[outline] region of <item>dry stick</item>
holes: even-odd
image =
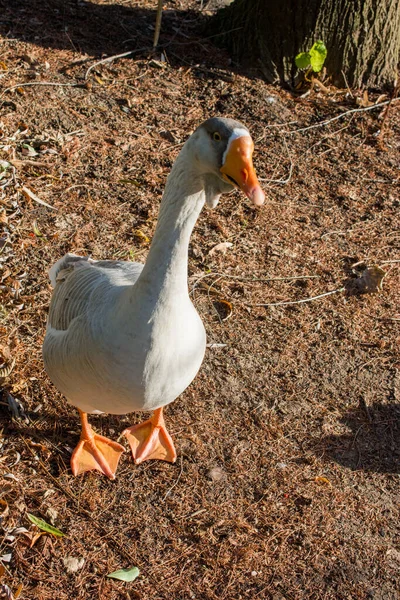
[[[3,91],[2,96],[7,92],[11,91],[15,89],[24,87],[33,86],[49,86],[72,87],[78,87],[83,85],[79,83],[69,83],[47,82],[30,82],[28,83],[17,84],[8,88]]]
[[[387,105],[391,102],[397,102],[400,98],[397,98],[391,101],[385,101],[368,107],[352,109],[340,114],[330,119],[299,129],[292,131],[288,131],[282,132],[288,134],[292,134],[306,131],[315,128],[321,127],[340,119],[348,115],[353,113],[364,112],[372,110]]]
[[[62,192],[61,197],[68,193],[69,192],[73,189],[80,188],[85,188],[90,189],[90,186],[86,184],[74,184]]]
[[[400,263],[400,259],[398,259],[394,260],[384,261],[379,264],[383,264],[381,265],[389,264]]]
[[[341,287],[341,288],[328,292],[312,297],[295,301],[288,301],[273,303],[251,304],[247,304],[247,306],[259,307],[278,306],[291,305],[305,303],[310,302],[317,299],[337,293],[345,291],[345,287]]]
[[[354,98],[354,96],[351,91],[349,86],[348,83],[346,76],[343,70],[341,72],[345,82],[349,95],[353,98]]]
[[[255,145],[257,145],[265,138],[267,129],[283,127],[285,126],[297,124],[298,122],[296,119],[295,121],[280,123],[264,126],[264,131],[255,141]]]
[[[158,3],[156,17],[155,31],[153,41],[153,49],[157,48],[161,28],[162,14],[163,0],[158,0]]]
[[[291,158],[287,144],[285,138],[283,138],[284,144],[290,161],[290,165],[288,177],[285,179],[281,179],[277,180],[271,179],[269,180],[260,178],[260,181],[267,183],[275,183],[285,185],[290,182],[292,176],[294,165],[294,164]]]
[[[47,163],[32,160],[28,160],[10,159],[6,162],[8,162],[16,168],[26,166],[24,165],[31,166],[35,166],[40,168],[44,167],[48,168],[51,166]]]
[[[126,57],[132,54],[141,52],[149,49],[148,47],[144,47],[136,50],[132,50],[121,54],[115,55],[110,56],[95,63],[88,68],[85,75],[85,80],[87,80],[89,74],[96,66],[110,62],[111,62],[117,59]]]
[[[191,294],[202,280],[208,277],[213,276],[218,276],[221,278],[231,279],[250,282],[260,282],[283,281],[299,280],[306,279],[310,279],[319,278],[319,275],[293,276],[286,277],[266,278],[248,278],[240,276],[237,276],[215,272],[211,272],[201,276],[194,282]]]
[[[390,317],[372,317],[378,320],[387,321],[389,321],[400,322],[400,318]]]
[[[265,131],[267,129],[276,128],[280,127],[295,124],[299,122],[296,120],[294,121],[293,121],[285,123],[273,124],[265,126],[264,127]],[[258,141],[261,139],[259,138],[257,141]]]

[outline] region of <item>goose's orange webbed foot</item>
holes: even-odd
[[[71,457],[71,465],[72,471],[75,476],[81,473],[91,470],[97,470],[111,479],[115,479],[115,474],[121,454],[126,451],[123,446],[103,436],[94,433],[88,422],[87,414],[79,411],[81,420],[82,428],[81,438]]]
[[[127,439],[132,451],[133,458],[136,464],[138,464],[146,460],[153,459],[157,459],[175,463],[177,454],[171,437],[165,427],[162,408],[156,410],[151,418],[137,425],[132,426],[124,430],[123,434]]]

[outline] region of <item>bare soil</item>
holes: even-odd
[[[0,0],[1,37],[0,157],[2,168],[0,183],[1,268],[0,339],[2,386],[0,421],[1,441],[2,583],[22,599],[255,600],[394,600],[400,597],[400,481],[399,268],[400,264],[399,193],[400,105],[396,102],[324,122],[366,103],[361,90],[312,91],[303,97],[263,83],[261,72],[243,72],[207,37],[207,11],[191,0],[165,2],[160,51],[150,57],[156,4],[147,0]],[[255,211],[238,192],[223,198],[215,211],[202,212],[190,246],[189,287],[206,327],[210,346],[199,375],[182,396],[166,410],[166,422],[179,450],[176,465],[150,461],[135,467],[128,453],[122,458],[115,483],[93,472],[74,479],[69,468],[70,454],[79,437],[79,417],[49,381],[42,365],[41,348],[51,292],[47,269],[67,251],[100,258],[146,261],[166,177],[183,142],[202,120],[213,115],[231,116],[246,123],[256,142],[255,165],[268,197],[265,207]],[[386,272],[380,293],[352,294],[342,291],[304,303],[271,305],[308,299],[347,286],[372,264]],[[121,418],[109,415],[90,418],[96,430],[115,439],[126,426],[144,418],[140,413]],[[62,539],[43,534],[26,518],[29,512],[52,523],[67,535]],[[113,570],[137,565],[141,575],[131,584],[105,577]],[[27,418],[13,419],[7,407],[9,394],[23,405]],[[134,49],[133,56],[98,65],[86,73],[100,59]],[[390,100],[370,91],[368,102]],[[209,252],[223,241],[232,246]]]

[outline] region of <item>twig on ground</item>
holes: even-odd
[[[49,86],[72,87],[82,87],[82,83],[69,83],[49,82],[45,82],[42,81],[38,82],[33,82],[17,84],[5,89],[2,94],[1,97],[6,93],[15,89],[31,86]]]
[[[18,168],[18,167],[29,166],[33,166],[41,168],[48,168],[51,166],[47,163],[40,162],[38,161],[30,160],[8,159],[8,162],[12,165]]]
[[[84,80],[85,79],[86,81],[91,71],[99,65],[108,63],[118,59],[126,57],[132,54],[150,50],[150,48],[146,47],[135,50],[133,50],[119,54],[110,56],[95,63],[88,68],[85,74]]]
[[[260,178],[260,181],[267,183],[273,183],[285,185],[290,182],[292,176],[294,164],[291,158],[290,154],[285,138],[283,138],[284,143],[290,162],[289,173],[286,179],[277,179],[279,180],[269,179],[271,180]]]
[[[90,186],[86,184],[74,184],[66,189],[61,195],[61,197],[62,197],[73,189],[79,188],[83,188],[90,189]]]
[[[295,301],[286,301],[273,303],[247,304],[247,306],[259,307],[278,306],[292,305],[310,302],[314,300],[318,299],[337,293],[345,291],[345,287],[342,287],[335,290],[328,292],[312,297]]]
[[[381,184],[392,185],[398,185],[400,177],[393,180],[374,179],[370,178],[365,178],[361,180],[364,182],[369,182]]]
[[[396,259],[395,260],[383,261],[379,263],[382,265],[391,264],[400,263],[400,259]]]
[[[400,318],[392,317],[372,317],[378,320],[385,321],[387,321],[400,322]]]
[[[286,123],[282,123],[276,124],[266,125],[264,128],[265,130],[268,129],[281,127],[298,123],[298,122],[296,119],[295,121],[291,121]]]
[[[354,98],[354,96],[348,84],[348,82],[345,74],[343,70],[341,72],[346,85],[347,91],[351,97],[352,98]]]
[[[249,283],[258,282],[285,281],[311,279],[319,278],[318,275],[292,276],[285,277],[267,278],[249,278],[245,277],[226,274],[215,272],[211,272],[203,275],[198,278],[193,284],[191,293],[193,293],[200,282],[207,277],[216,276],[220,279],[224,279],[223,278],[249,282]]]
[[[332,92],[318,79],[314,77],[312,77],[312,80],[311,89],[315,88],[315,86],[320,87],[318,88],[326,94],[331,94]]]
[[[165,148],[160,148],[159,151],[161,152],[165,152],[170,150],[173,149],[183,146],[186,140],[185,141],[177,143],[177,144],[172,145]],[[140,137],[144,137],[146,136],[142,136]]]
[[[351,109],[332,118],[309,126],[292,131],[286,131],[282,133],[291,134],[303,132],[311,129],[321,127],[331,123],[340,119],[350,114],[369,111],[387,105],[391,102],[388,100],[368,107]],[[392,103],[400,100],[400,98],[392,99]]]
[[[349,128],[350,127],[350,123],[349,123],[332,132],[325,135],[315,143],[310,146],[305,152],[305,154],[309,153],[310,152],[315,148],[323,144],[327,140],[336,136],[343,131]],[[321,156],[325,153],[320,153],[322,154],[316,155],[317,156]],[[330,150],[332,149],[331,147]]]
[[[287,122],[281,123],[277,123],[269,125],[264,126],[264,130],[262,134],[255,140],[255,144],[258,145],[266,136],[266,131],[267,129],[278,128],[296,124],[299,122],[296,120],[294,121]]]

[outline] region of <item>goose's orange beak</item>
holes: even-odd
[[[256,206],[260,206],[264,203],[265,195],[259,184],[252,162],[252,157],[254,146],[251,136],[243,135],[231,141],[226,154],[225,161],[220,170],[225,180],[238,186],[252,202]]]

